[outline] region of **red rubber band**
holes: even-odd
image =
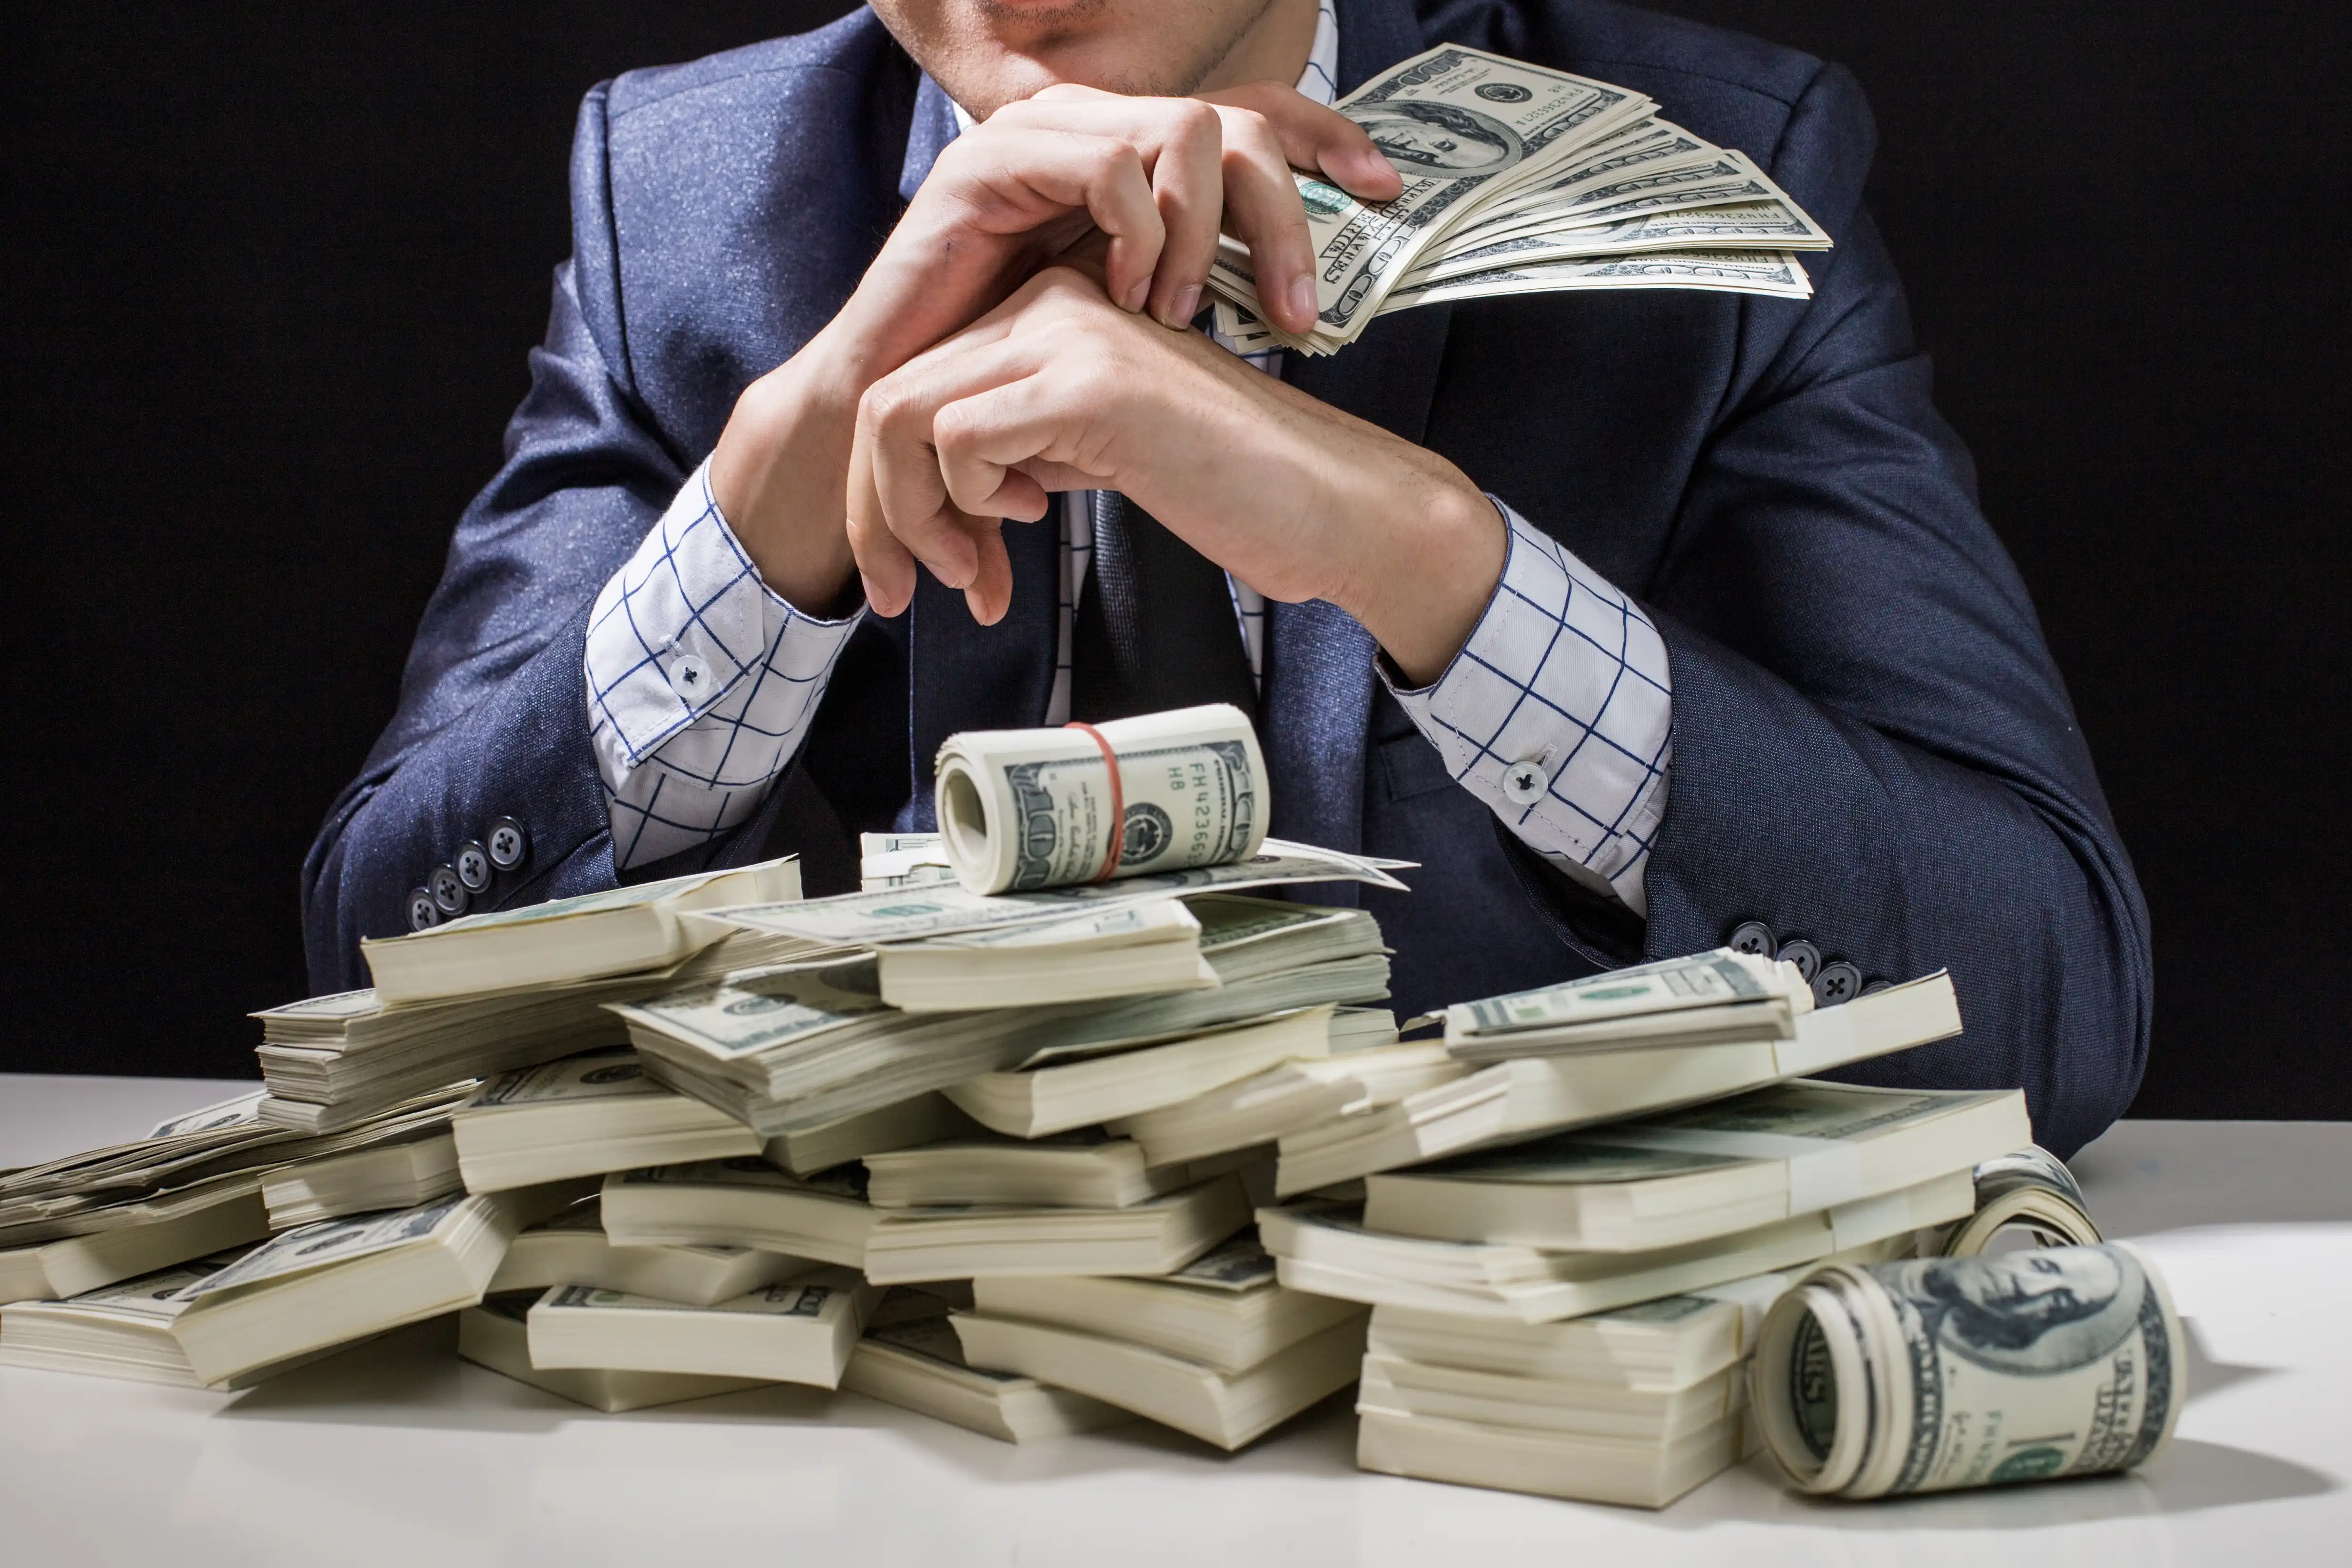
[[[1120,863],[1124,835],[1124,803],[1119,765],[1112,746],[1094,726],[1072,720],[1064,727],[1080,731],[1094,740],[1102,753],[1109,777],[1112,823],[1108,851],[1101,869],[1094,880],[1097,884],[1107,883],[1114,878]]]

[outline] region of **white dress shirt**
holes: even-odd
[[[761,580],[711,495],[706,461],[632,558],[600,591],[587,634],[585,662],[592,742],[607,796],[616,867],[626,870],[701,844],[747,821],[800,747],[839,653],[865,612],[831,622],[801,613]],[[1497,497],[1510,537],[1502,580],[1459,656],[1432,686],[1402,689],[1381,660],[1381,676],[1460,783],[1486,803],[1523,842],[1571,878],[1644,915],[1643,871],[1667,799],[1671,758],[1672,690],[1663,642],[1640,608]],[[1045,722],[1068,719],[1072,633],[1094,539],[1090,493],[1065,496],[1056,666]],[[1330,0],[1324,0],[1300,93],[1328,106],[1334,98],[1339,35]],[[1265,600],[1229,578],[1238,625],[1254,673],[1263,671]],[[1278,376],[1281,350],[1243,356]]]

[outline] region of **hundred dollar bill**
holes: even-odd
[[[1419,287],[1497,268],[1517,268],[1571,258],[1683,249],[1692,246],[1771,246],[1782,249],[1828,248],[1828,236],[1801,213],[1772,200],[1632,216],[1585,227],[1536,231],[1507,235],[1448,256],[1407,278],[1404,287]]]
[[[1794,210],[1797,204],[1741,152],[1716,149],[1698,161],[1678,160],[1666,166],[1638,170],[1530,204],[1497,204],[1494,210],[1482,212],[1477,222],[1448,232],[1442,254],[1446,259],[1502,235],[1537,230],[1566,229],[1614,222],[1629,216],[1736,203],[1775,201]]]
[[[1371,319],[1387,289],[1444,229],[1502,190],[1529,181],[1598,141],[1648,115],[1654,103],[1632,90],[1457,46],[1443,45],[1377,76],[1334,106],[1366,130],[1404,179],[1401,195],[1374,207],[1310,175],[1297,177],[1314,252],[1319,310],[1313,342],[1325,352],[1353,340]],[[1255,281],[1247,252],[1236,243],[1222,241],[1211,281],[1240,303],[1255,304]]]
[[[945,853],[963,888],[974,894],[1035,891],[1237,862],[1255,855],[1265,837],[1268,804],[1263,756],[1249,719],[1231,705],[1217,704],[1107,722],[1097,727],[964,732],[950,737],[938,756],[936,804]]]
[[[1693,1035],[1726,1032],[1786,1039],[1793,1033],[1794,1018],[1812,1008],[1811,993],[1800,970],[1769,958],[1724,948],[1600,974],[1542,988],[1452,1005],[1444,1014],[1447,1049],[1457,1057],[1476,1058],[1539,1054],[1628,1035],[1671,1037],[1677,1043],[1698,1043]]]
[[[2004,1230],[2024,1231],[2042,1246],[2093,1245],[2104,1239],[2088,1213],[2088,1202],[2068,1166],[2054,1155],[2034,1144],[1977,1166],[1974,1174],[1977,1207],[1973,1215],[1944,1229],[1925,1233],[1921,1251],[1966,1258],[1986,1252]]]
[[[861,832],[860,891],[872,892],[954,880],[954,869],[949,862],[940,835],[934,833],[888,833]]]
[[[2155,1457],[2172,1435],[2185,1395],[2180,1325],[2160,1278],[2139,1252],[2122,1243],[1824,1270],[1811,1274],[1768,1312],[1750,1372],[1750,1397],[1765,1443],[1790,1481],[1804,1491],[1862,1499],[2130,1469]]]
[[[1013,894],[979,894],[951,883],[862,893],[788,904],[744,906],[688,915],[688,920],[796,936],[841,946],[869,946],[1073,917],[1085,913],[1192,894],[1349,880],[1402,892],[1405,885],[1389,873],[1411,863],[1357,855],[1268,838],[1245,860],[1184,870],[1158,872],[1111,882]]]
[[[1790,298],[1811,298],[1811,280],[1796,254],[1778,251],[1694,250],[1612,257],[1593,257],[1489,270],[1433,285],[1400,287],[1381,308],[1385,312],[1427,304],[1528,293],[1631,288],[1697,288]]]

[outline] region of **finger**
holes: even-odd
[[[1077,375],[1044,373],[1025,376],[971,393],[940,408],[934,421],[938,468],[955,505],[968,509],[991,510],[1017,498],[1048,499],[1045,479],[1062,488],[1097,487],[1117,479],[1102,429],[1116,422],[1115,390],[1081,372]],[[1042,505],[1032,516],[1045,515]]]
[[[918,568],[913,557],[889,531],[873,482],[870,437],[861,425],[854,434],[845,498],[847,537],[868,605],[878,616],[896,617],[911,602]]]
[[[1204,101],[1255,112],[1264,117],[1278,140],[1286,162],[1294,168],[1318,172],[1349,193],[1368,201],[1386,201],[1402,193],[1402,179],[1366,132],[1345,115],[1310,100],[1290,87],[1272,82],[1260,82],[1202,95]]]
[[[983,228],[992,233],[1015,234],[1041,227],[1057,212],[1081,209],[1110,240],[1104,262],[1110,297],[1131,311],[1145,307],[1166,231],[1141,152],[1129,141],[1115,136],[1016,122],[986,136],[976,135],[950,145],[964,147],[943,190],[975,211]]]
[[[1235,235],[1249,247],[1258,298],[1277,325],[1295,334],[1311,331],[1319,308],[1313,275],[1314,251],[1304,208],[1275,131],[1266,118],[1248,110],[1228,109],[1225,112],[1224,193]]]
[[[1170,101],[1161,112],[1166,122],[1151,168],[1152,186],[1166,235],[1155,271],[1150,299],[1150,313],[1166,326],[1182,328],[1195,314],[1214,254],[1223,215],[1223,125],[1217,110],[1186,100]]]
[[[1039,349],[1034,342],[1000,339],[969,346],[953,340],[877,382],[861,400],[856,451],[874,515],[899,547],[951,589],[969,589],[978,581],[983,562],[980,532],[993,530],[993,514],[985,524],[976,523],[974,509],[957,507],[941,474],[933,425],[942,405],[1032,371]]]
[[[934,448],[940,478],[953,505],[968,512],[1037,521],[1046,515],[1051,501],[1044,486],[1021,468],[1024,463],[1058,461],[1061,442],[1056,439],[1062,421],[1049,417],[1041,408],[1034,377],[982,392],[942,405],[933,420]]]
[[[993,626],[1008,610],[1013,587],[1008,551],[1003,538],[1001,525],[992,518],[977,528],[973,536],[977,549],[977,568],[972,583],[964,591],[967,606],[977,623]]]

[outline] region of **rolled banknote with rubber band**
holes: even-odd
[[[2170,1438],[2184,1400],[2185,1348],[2178,1318],[2161,1280],[2141,1254],[2124,1243],[1859,1266],[1839,1264],[1815,1270],[1768,1312],[1750,1368],[1750,1399],[1764,1443],[1793,1486],[1809,1492],[1860,1499],[2095,1474],[2134,1468],[2155,1457]]]
[[[1268,808],[1265,765],[1252,725],[1239,708],[1221,704],[1061,728],[963,732],[949,737],[937,757],[936,809],[944,848],[962,886],[976,894],[1030,891],[1240,862],[1256,854],[1265,837]]]

